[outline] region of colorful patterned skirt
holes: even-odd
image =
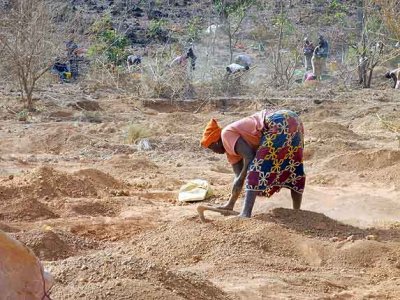
[[[304,128],[297,114],[288,110],[281,110],[270,113],[267,113],[265,117],[265,128],[258,148],[254,159],[249,165],[247,175],[245,189],[259,192],[265,194],[269,197],[280,190],[283,187],[302,193],[305,185],[305,177],[303,162],[304,134]]]

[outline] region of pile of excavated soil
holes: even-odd
[[[41,167],[32,174],[30,175],[31,181],[31,185],[35,193],[39,197],[48,197],[52,198],[57,197],[69,197],[73,198],[86,197],[95,197],[109,189],[118,189],[123,185],[113,178],[113,177],[98,170],[90,169],[81,170],[72,174],[61,172],[49,167]]]
[[[51,298],[58,299],[164,299],[176,300],[180,299],[207,300],[211,299],[220,300],[226,300],[230,299],[226,294],[211,283],[192,273],[177,273],[158,267],[152,262],[138,259],[126,254],[121,246],[119,249],[109,249],[87,256],[70,258],[60,262],[47,263],[47,268],[54,275],[57,282],[52,291]]]
[[[307,136],[309,138],[321,139],[325,140],[332,139],[345,139],[356,140],[363,139],[359,135],[355,133],[350,129],[343,125],[337,123],[331,122],[309,122],[305,124]]]
[[[117,189],[122,187],[122,184],[117,180],[110,175],[106,174],[99,170],[95,169],[83,169],[73,173],[76,176],[80,177],[93,183],[93,185],[97,187],[97,188],[102,187],[113,188]]]
[[[112,242],[130,239],[134,236],[136,236],[141,233],[155,228],[157,224],[154,220],[149,220],[145,218],[135,219],[122,220],[118,219],[112,220],[104,220],[98,223],[93,222],[87,223],[75,224],[69,227],[72,234],[100,241],[112,241]]]
[[[111,176],[95,169],[86,169],[73,173],[69,173],[58,171],[50,167],[41,167],[29,173],[21,178],[15,178],[11,181],[2,182],[0,186],[0,195],[3,201],[0,202],[0,220],[6,220],[10,221],[17,220],[32,221],[59,217],[50,204],[50,200],[66,197],[75,198],[92,197],[96,197],[104,195],[109,195],[115,190],[121,189],[124,185]],[[106,207],[92,206],[93,209],[100,213],[108,210],[108,214],[115,215],[115,211]],[[83,208],[76,208],[83,213],[86,210],[91,210]]]
[[[59,154],[67,152],[72,152],[78,149],[82,149],[86,147],[90,147],[95,140],[89,136],[81,133],[76,133],[77,129],[72,126],[65,127],[61,126],[60,127],[54,128],[52,127],[44,130],[42,133],[32,137],[27,143],[29,143],[30,152],[37,153],[46,153]]]
[[[329,266],[334,268],[346,266],[353,267],[373,267],[377,265],[382,266],[388,272],[400,272],[393,263],[387,262],[387,253],[390,251],[394,260],[400,262],[399,245],[395,243],[387,243],[379,242],[380,232],[372,230],[364,230],[337,222],[321,214],[310,212],[285,209],[275,209],[269,214],[259,215],[252,219],[231,218],[219,220],[209,224],[202,224],[196,219],[187,219],[177,223],[163,226],[151,232],[144,234],[133,241],[132,255],[151,260],[168,267],[194,265],[200,261],[211,265],[229,265],[234,266],[235,262],[242,262],[241,266],[253,270],[257,270],[295,268],[313,266]],[[372,233],[376,234],[373,238],[379,241],[367,240]],[[399,238],[400,232],[396,231]]]
[[[8,233],[12,233],[20,231],[19,229],[13,227],[6,224],[0,222],[0,230],[5,232]]]
[[[400,151],[381,149],[383,150],[364,150],[353,152],[347,153],[342,155],[336,156],[329,160],[327,167],[333,168],[337,169],[341,171],[350,171],[377,170],[381,170],[384,168],[392,166],[400,162]]]
[[[37,200],[33,198],[17,198],[15,199],[8,199],[5,201],[0,201],[0,220],[9,221],[32,221],[49,219],[54,218],[58,218],[58,215],[54,212],[44,203]]]
[[[187,219],[177,223],[163,226],[154,231],[143,235],[133,241],[134,246],[132,250],[134,255],[148,259],[152,259],[158,263],[166,266],[185,265],[191,265],[201,260],[210,263],[221,263],[243,258],[247,256],[257,256],[262,257],[267,253],[278,253],[292,257],[296,256],[295,249],[295,245],[300,238],[281,226],[254,219],[247,220],[235,218],[227,219],[220,221],[216,221],[210,224],[201,224],[197,219]]]
[[[379,228],[381,229],[371,228],[363,229],[337,221],[328,217],[323,214],[315,212],[302,210],[295,210],[283,208],[275,208],[269,213],[256,215],[255,218],[266,222],[272,222],[278,224],[299,234],[309,237],[316,238],[320,240],[325,240],[333,238],[338,238],[338,240],[343,240],[351,236],[355,239],[363,239],[373,234],[378,240],[383,241],[389,240],[394,241],[400,241],[400,228]]]
[[[62,259],[79,254],[80,253],[85,250],[93,249],[97,248],[98,244],[97,242],[86,238],[76,236],[70,233],[58,230],[33,230],[25,232],[14,233],[13,236],[31,249],[41,260],[57,260]]]
[[[104,216],[111,217],[116,216],[119,210],[118,205],[113,203],[94,202],[90,202],[84,201],[86,202],[74,204],[71,208],[72,211],[80,215],[95,216]]]

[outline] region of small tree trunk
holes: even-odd
[[[283,27],[282,20],[281,20],[280,24],[278,41],[277,46],[276,52],[277,54],[275,64],[275,75],[278,80],[280,85],[282,80],[281,67],[280,69],[281,63],[281,55],[280,51],[282,46],[283,32]],[[282,19],[283,14],[283,4],[282,0],[280,2],[280,15]]]
[[[232,38],[231,25],[229,21],[228,22],[228,35],[229,43],[230,59],[230,64],[232,63],[233,57],[232,40],[233,36]]]
[[[368,79],[367,84],[367,86],[365,87],[370,88],[371,86],[371,84],[373,72],[373,68],[371,67],[369,71]]]
[[[29,88],[27,92],[26,90],[26,107],[29,111],[33,111],[33,86]]]

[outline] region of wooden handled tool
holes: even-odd
[[[208,210],[220,213],[220,214],[225,216],[232,215],[238,215],[239,213],[239,212],[231,210],[227,210],[211,206],[205,205],[199,205],[197,208],[198,213],[201,221],[205,223],[207,220],[204,215],[204,213],[207,209]]]

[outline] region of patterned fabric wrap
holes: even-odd
[[[257,191],[266,194],[268,198],[283,187],[291,189],[300,193],[303,193],[306,177],[304,172],[303,159],[304,137],[304,128],[297,114],[288,110],[281,110],[274,112],[265,115],[265,128],[263,132],[259,147],[253,160],[249,165],[246,181],[245,190]]]

